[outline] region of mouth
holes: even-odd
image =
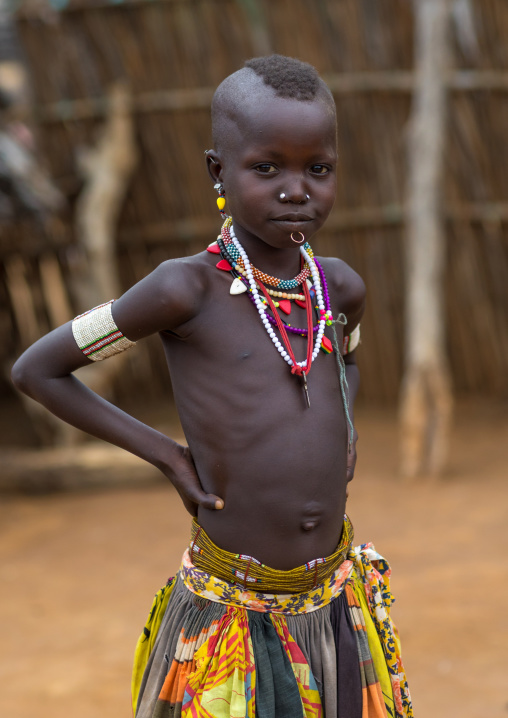
[[[273,218],[273,221],[281,222],[296,223],[312,221],[313,218],[307,215],[299,213],[288,213],[283,215]]]
[[[290,213],[272,219],[272,222],[279,227],[290,233],[295,232],[300,232],[304,233],[308,228],[309,223],[313,222],[314,218],[307,215],[296,213]]]

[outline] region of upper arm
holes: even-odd
[[[175,330],[191,320],[199,310],[202,285],[199,279],[200,273],[193,270],[185,260],[172,260],[165,262],[113,302],[112,309],[113,319],[120,330],[129,340],[134,341],[166,329]],[[15,386],[26,393],[31,394],[35,385],[42,380],[66,376],[82,366],[91,364],[91,360],[84,355],[76,344],[72,330],[72,322],[68,322],[44,336],[27,349],[14,365],[12,373],[12,379]]]
[[[152,272],[122,295],[112,306],[112,313],[117,326],[128,339],[134,341],[164,330],[179,331],[198,313],[204,289],[204,281],[198,267],[187,259],[177,259],[164,262]]]
[[[359,324],[364,312],[366,292],[366,287],[360,275],[340,259],[330,258],[327,268],[326,276],[333,296],[332,301],[332,312],[335,317],[340,313],[344,314],[347,320],[344,330],[344,335],[350,335]],[[345,364],[356,364],[356,349],[344,355]]]
[[[332,310],[333,314],[343,313],[347,319],[347,323],[345,329],[345,333],[350,334],[359,324],[364,312],[366,292],[365,284],[359,274],[343,261],[339,259],[334,258],[329,260],[329,268],[326,273],[328,282],[332,291]]]

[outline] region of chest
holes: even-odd
[[[308,320],[306,308],[297,305],[293,300],[283,308],[279,306],[276,310],[286,326],[286,341],[276,325],[271,321],[268,327],[273,329],[276,341],[271,337],[267,328],[263,323],[257,308],[246,293],[235,295],[230,293],[231,275],[220,275],[208,294],[202,310],[190,328],[188,336],[175,347],[180,368],[185,364],[185,370],[198,366],[197,371],[210,373],[227,386],[241,386],[244,392],[259,391],[261,386],[269,394],[279,394],[286,383],[303,385],[296,377],[291,375],[291,366],[284,358],[284,354],[289,354],[298,362],[306,362],[309,352],[315,356],[307,379],[310,391],[322,397],[339,389],[336,356],[330,351],[333,338],[332,326],[325,326],[327,352],[317,347],[317,335],[318,313],[312,309],[312,339],[309,346]],[[336,325],[338,346],[342,346],[342,326]],[[266,314],[273,317],[273,311]]]
[[[220,337],[220,343],[225,341],[227,346],[235,349],[235,353],[254,355],[260,352],[265,353],[274,347],[281,348],[298,361],[305,361],[309,349],[316,348],[319,337],[318,327],[320,315],[315,295],[309,297],[310,313],[305,302],[272,296],[265,298],[260,292],[259,296],[263,302],[264,311],[260,312],[248,292],[236,295],[229,292],[231,285],[230,274],[217,283],[197,324],[200,332],[212,331],[208,338],[214,344],[213,337]],[[333,335],[331,326],[325,326],[324,344],[330,352]],[[338,340],[342,346],[342,326],[335,325]]]

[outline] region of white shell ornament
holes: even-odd
[[[230,289],[230,295],[238,295],[247,291],[247,287],[246,286],[239,277],[236,277],[232,283]]]

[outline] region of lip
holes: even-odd
[[[307,215],[299,213],[289,213],[273,218],[274,221],[288,222],[293,223],[298,223],[312,221],[313,218]]]
[[[314,220],[314,218],[302,215],[291,215],[291,219],[288,215],[283,218],[279,217],[272,219],[272,223],[285,233],[300,232],[304,234],[309,231],[309,226]]]

